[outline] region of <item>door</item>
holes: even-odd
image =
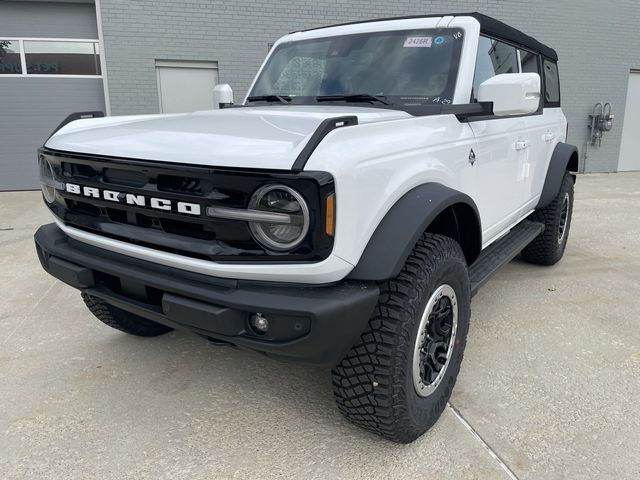
[[[483,227],[483,244],[490,242],[520,218],[524,202],[523,188],[525,181],[524,173],[529,160],[530,140],[526,117],[493,117],[470,120],[469,124],[476,138],[475,161],[473,165],[474,176],[467,178],[466,191],[473,192],[472,196],[476,202],[479,210]],[[519,69],[517,53],[515,47],[481,36],[479,42],[472,96],[472,101],[476,101],[478,88],[481,83],[495,75],[505,73],[518,73]]]
[[[558,143],[566,141],[566,119],[560,107],[560,85],[557,64],[546,59],[539,59],[537,55],[524,51],[519,51],[523,72],[534,72],[541,75],[541,86],[544,90],[541,94],[542,110],[541,114],[526,117],[531,138],[530,161],[526,166],[524,191],[526,195],[525,210],[533,209],[537,205],[544,183],[553,151]]]
[[[640,71],[635,70],[630,73],[628,86],[624,120],[623,125],[621,147],[618,167],[618,171],[623,171],[640,170],[640,135],[637,134],[640,132]]]
[[[218,79],[217,62],[188,62],[166,61],[156,61],[156,69],[161,113],[180,113],[213,109],[213,89]]]

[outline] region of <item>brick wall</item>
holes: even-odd
[[[570,124],[569,140],[580,148],[585,171],[615,171],[617,167],[629,68],[640,68],[640,3],[635,0],[619,0],[608,2],[597,0],[567,1],[549,0],[410,1],[404,0],[393,2],[378,0],[314,1],[308,0],[286,1],[146,0],[102,0],[101,5],[110,95],[113,115],[158,112],[158,97],[154,60],[218,61],[220,82],[232,84],[237,99],[242,98],[267,51],[267,44],[292,30],[362,19],[425,13],[478,11],[498,18],[555,48],[559,53],[563,108]],[[589,148],[585,157],[587,115],[598,100],[612,102],[616,116],[614,129],[605,135],[601,148]]]

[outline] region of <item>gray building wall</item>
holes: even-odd
[[[176,60],[218,61],[220,82],[232,84],[238,100],[243,96],[266,53],[268,43],[293,30],[335,23],[372,18],[436,12],[479,11],[495,17],[522,30],[555,48],[559,53],[563,108],[569,121],[569,141],[580,148],[583,169],[587,171],[615,171],[617,167],[629,69],[640,68],[640,3],[636,0],[619,0],[612,2],[597,0],[566,1],[544,0],[413,1],[403,0],[392,2],[381,0],[318,1],[300,0],[281,1],[151,0],[102,0],[103,31],[113,115],[159,111],[154,59]],[[616,116],[614,129],[605,135],[601,147],[586,150],[587,116],[597,101],[612,102]]]
[[[104,95],[101,77],[93,79],[32,77],[4,77],[0,74],[0,191],[38,188],[37,150],[44,142],[55,127],[69,114],[76,111],[104,110]],[[0,1],[0,37],[76,38],[98,39],[94,5],[77,3],[17,2]]]

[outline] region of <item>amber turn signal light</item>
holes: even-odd
[[[326,197],[326,205],[325,228],[325,233],[329,236],[333,236],[335,228],[335,192]]]

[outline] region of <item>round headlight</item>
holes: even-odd
[[[40,179],[42,192],[45,199],[48,203],[53,203],[55,199],[55,178],[52,166],[44,157],[40,157],[39,161],[40,173]]]
[[[289,250],[298,245],[302,242],[309,229],[309,209],[303,197],[296,191],[288,186],[280,185],[268,185],[258,189],[252,196],[249,203],[249,209],[254,210],[282,214],[278,220],[272,221],[266,219],[262,221],[253,221],[249,223],[250,229],[257,241],[265,247],[272,250],[281,251]]]

